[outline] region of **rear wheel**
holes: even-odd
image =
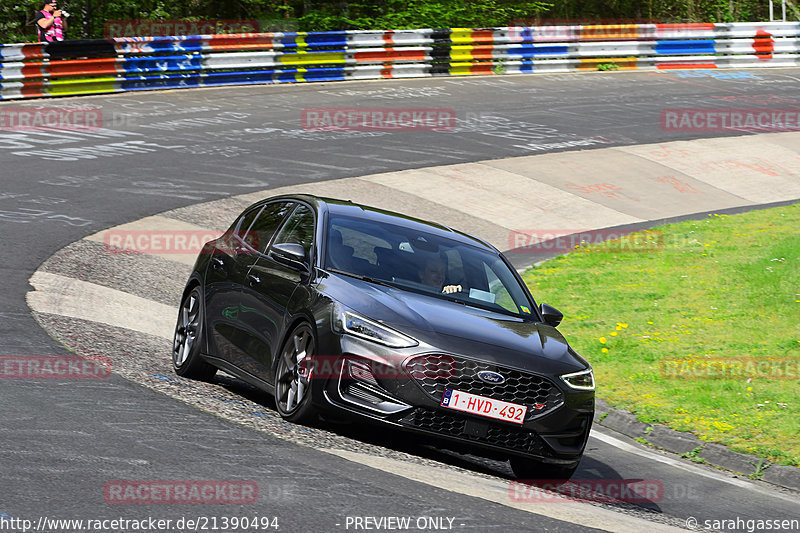
[[[295,423],[304,423],[312,421],[316,416],[310,400],[310,386],[308,370],[315,347],[315,341],[312,328],[305,322],[296,327],[289,336],[281,351],[276,369],[275,390],[275,399],[278,412],[282,418]]]
[[[530,481],[534,483],[537,481],[560,481],[565,482],[570,479],[578,467],[579,461],[571,464],[561,465],[543,463],[535,460],[518,457],[512,457],[510,460],[511,467],[515,475],[519,480]]]
[[[199,287],[194,287],[190,293],[184,298],[180,308],[174,336],[172,359],[174,371],[180,376],[192,379],[207,381],[215,375],[217,369],[203,360],[200,354],[204,332],[201,296]]]

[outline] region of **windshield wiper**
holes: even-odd
[[[451,294],[447,294],[441,293],[438,297],[447,301],[471,308],[480,310],[507,317],[521,319],[519,315],[511,313],[507,310],[499,306],[491,306],[479,303],[469,299],[458,298]]]
[[[389,283],[385,281],[377,279],[367,276],[346,271],[335,268],[328,268],[327,271],[346,276],[355,278],[364,281],[371,283],[393,288],[397,288],[396,286]]]

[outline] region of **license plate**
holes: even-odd
[[[500,420],[521,424],[523,423],[527,410],[527,406],[516,404],[452,389],[446,389],[441,404],[444,407],[477,415]]]

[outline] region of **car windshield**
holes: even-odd
[[[365,278],[420,293],[506,314],[522,317],[532,317],[531,302],[509,267],[499,256],[483,249],[413,228],[382,222],[372,221],[333,214],[328,220],[325,268]]]

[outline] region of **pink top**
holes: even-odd
[[[46,41],[50,42],[57,41],[63,41],[64,38],[63,33],[63,23],[61,17],[55,17],[50,13],[44,10],[41,11],[46,19],[54,18],[53,24],[46,30],[40,31],[40,35],[43,34]]]

